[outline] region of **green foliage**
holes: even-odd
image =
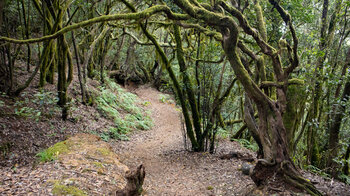
[[[87,194],[82,190],[74,186],[60,184],[59,182],[55,182],[54,187],[53,185],[52,193],[55,195],[63,195],[80,196],[86,196]]]
[[[126,134],[130,132],[134,129],[149,130],[153,125],[152,120],[149,113],[145,110],[137,105],[137,95],[127,92],[117,84],[110,79],[106,77],[106,87],[100,87],[101,93],[96,99],[97,106],[100,111],[104,116],[113,120],[116,127],[112,127],[105,133],[101,134],[101,138],[106,141],[112,139],[127,140]]]
[[[345,183],[348,184],[350,184],[350,177],[344,174],[340,174],[342,175],[339,175],[339,179]]]
[[[119,128],[114,127],[110,127],[107,132],[102,133],[100,136],[104,141],[109,141],[110,139],[114,139],[118,140],[127,141],[129,140],[128,136],[126,134],[128,133],[127,129],[122,129],[118,127]]]
[[[4,107],[5,105],[5,104],[1,99],[0,101],[0,107]]]
[[[168,94],[161,94],[159,100],[160,102],[165,103],[174,103],[174,102]]]
[[[35,103],[39,105],[41,107],[46,107],[57,103],[58,99],[57,95],[52,92],[48,91],[41,90],[35,94],[34,95],[33,103]]]
[[[220,137],[224,139],[226,139],[230,137],[230,135],[229,131],[226,130],[220,127],[216,130],[217,132],[218,137]]]
[[[317,174],[323,176],[324,178],[328,178],[329,179],[330,177],[331,176],[324,171],[312,165],[307,165],[306,168],[307,170],[315,174]]]
[[[41,112],[40,111],[30,107],[22,107],[18,109],[16,107],[15,112],[15,114],[22,117],[34,119],[37,121],[38,121],[41,114]]]
[[[231,139],[234,141],[239,142],[242,147],[249,149],[256,152],[258,149],[258,148],[257,144],[249,141],[245,139]]]
[[[36,121],[39,121],[43,115],[48,116],[46,117],[51,117],[56,114],[59,110],[58,106],[56,104],[58,100],[57,95],[52,92],[41,90],[41,91],[34,94],[32,99],[27,98],[27,97],[23,100],[17,100],[14,105],[15,107],[15,114],[21,117],[32,119]],[[27,96],[27,92],[25,92],[20,95],[23,97]],[[32,106],[34,104],[36,107]],[[37,108],[39,109],[34,109]]]
[[[47,162],[52,161],[57,159],[59,154],[67,152],[69,148],[69,143],[68,145],[67,141],[61,141],[63,142],[59,142],[52,146],[47,149],[40,152],[36,155],[42,163],[43,162]]]
[[[147,106],[151,104],[149,101],[146,101],[142,103],[143,106]]]

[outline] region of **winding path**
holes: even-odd
[[[140,87],[134,91],[139,96],[141,100],[150,102],[148,108],[152,114],[154,126],[151,130],[147,131],[138,132],[131,136],[130,141],[122,142],[116,142],[113,144],[114,148],[120,156],[121,162],[133,168],[142,163],[146,169],[146,176],[144,184],[145,195],[179,195],[183,196],[188,195],[242,195],[243,191],[247,191],[247,186],[253,184],[249,177],[242,175],[238,169],[241,163],[239,160],[220,160],[217,155],[211,155],[207,153],[192,153],[184,150],[183,140],[181,128],[180,114],[174,107],[174,105],[160,102],[160,93],[154,89],[147,87]],[[223,145],[218,148],[219,154],[226,153],[235,148],[240,148],[236,143],[222,141]]]

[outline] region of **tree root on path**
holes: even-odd
[[[113,191],[110,195],[117,196],[137,196],[141,195],[142,191],[143,191],[142,186],[144,181],[145,175],[145,167],[141,164],[134,172],[130,172],[126,174],[127,183],[126,187],[124,189],[120,190]]]
[[[291,164],[291,163],[286,161],[281,163],[281,170],[283,175],[286,182],[290,183],[290,185],[295,187],[301,190],[304,190],[311,195],[315,196],[319,196],[323,195],[321,192],[317,190],[315,186],[309,181],[303,178],[299,173]]]
[[[275,186],[276,184],[279,188],[284,186],[289,188],[286,189],[289,189],[301,191],[305,191],[309,194],[315,196],[319,196],[324,195],[319,191],[318,191],[314,185],[309,181],[303,178],[297,169],[288,161],[284,161],[280,163],[273,166],[269,165],[265,165],[260,162],[257,163],[251,176],[252,179],[258,187],[264,186],[268,188],[273,186],[270,185],[274,184],[273,187],[274,187],[273,191],[281,192],[281,190]]]

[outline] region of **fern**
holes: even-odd
[[[115,127],[109,128],[107,133],[104,133],[99,136],[104,140],[117,139],[124,140],[128,139],[126,135],[134,129],[149,130],[153,125],[152,119],[150,117],[150,113],[137,105],[138,100],[136,95],[131,93],[127,92],[117,84],[108,78],[105,83],[105,86],[99,87],[101,93],[96,99],[97,107],[100,112],[107,118],[114,120]],[[126,113],[123,117],[121,113]]]

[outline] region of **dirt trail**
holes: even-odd
[[[117,142],[113,144],[115,149],[120,156],[121,162],[133,168],[142,163],[146,169],[146,176],[144,184],[145,195],[241,195],[247,190],[247,186],[254,187],[253,183],[250,178],[241,174],[238,169],[241,162],[238,160],[220,160],[217,155],[211,155],[207,153],[193,153],[185,151],[184,149],[179,112],[170,104],[160,102],[160,93],[154,89],[145,87],[139,87],[135,92],[142,100],[150,102],[148,108],[151,112],[154,123],[153,129],[148,131],[139,132],[132,136],[129,142]],[[241,148],[235,143],[225,141],[223,147],[219,147],[220,154],[224,153],[236,148]]]

